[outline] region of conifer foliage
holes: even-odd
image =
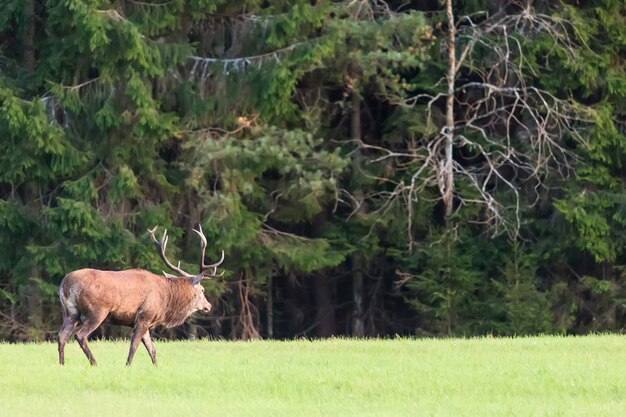
[[[626,323],[624,310],[626,246],[621,230],[626,223],[624,189],[626,66],[626,6],[620,1],[556,2],[508,1],[398,1],[48,0],[4,0],[0,16],[0,340],[41,340],[53,338],[60,322],[56,287],[66,273],[82,267],[163,269],[144,230],[157,224],[170,230],[172,253],[192,270],[198,251],[191,229],[200,223],[209,239],[207,255],[226,252],[224,277],[205,283],[216,311],[174,332],[161,332],[164,337],[286,338],[304,336],[335,336],[519,334],[621,330]],[[102,336],[116,335],[116,327],[104,326]]]

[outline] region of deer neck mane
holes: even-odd
[[[166,300],[167,304],[165,312],[163,325],[168,328],[177,326],[181,324],[195,311],[193,307],[194,293],[192,285],[185,278],[165,278],[168,282],[168,296]]]

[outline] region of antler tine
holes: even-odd
[[[214,268],[214,270],[213,275],[217,271],[217,267],[224,261],[225,254],[223,249],[221,252],[221,257],[219,261],[213,264],[204,266],[207,268]]]
[[[213,268],[213,270],[211,273],[207,273],[204,275],[211,277],[219,277],[225,274],[223,270],[220,274],[217,274],[217,266],[218,266],[223,262],[224,258],[224,251],[222,250],[221,260],[214,264],[210,265],[209,265],[205,268]]]
[[[201,224],[199,224],[199,230],[193,229],[192,230],[198,235],[201,240],[201,251],[199,267],[199,273],[203,273],[206,269],[205,265],[204,264],[205,253],[207,245],[208,245],[207,240],[202,230]]]
[[[204,273],[205,278],[206,277],[210,277],[212,278],[216,277],[220,277],[224,275],[225,271],[223,270],[221,273],[217,274],[216,273],[217,268],[216,270],[215,268],[213,273]]]
[[[217,267],[223,262],[225,253],[222,249],[221,259],[217,262],[213,264],[206,265],[204,262],[205,256],[205,252],[208,244],[206,237],[203,232],[201,224],[199,224],[198,230],[194,229],[192,230],[200,237],[201,241],[201,248],[200,271],[201,274],[210,268],[214,268],[211,273],[207,273],[204,275],[215,277],[221,276],[222,274],[217,275]]]
[[[161,239],[162,244],[163,248],[164,252],[165,251],[167,244],[168,238],[169,238],[167,234],[167,229],[164,229],[163,235]]]
[[[207,240],[203,232],[201,224],[199,224],[199,230],[193,229],[192,230],[197,233],[202,241],[203,246],[206,246],[207,244]]]
[[[148,233],[149,233],[154,244],[157,247],[159,255],[165,264],[172,270],[185,277],[193,277],[193,275],[186,272],[180,268],[180,261],[178,267],[174,266],[166,257],[165,252],[168,240],[167,229],[165,229],[161,241],[158,241],[155,236],[155,233],[158,227],[158,225],[152,229],[148,229]]]

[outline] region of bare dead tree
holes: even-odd
[[[446,121],[442,134],[445,139],[445,157],[439,183],[439,187],[445,209],[446,218],[452,214],[453,206],[454,178],[453,150],[455,129],[454,110],[454,103],[455,95],[454,88],[457,71],[456,58],[456,28],[454,15],[452,7],[452,0],[446,0],[446,14],[448,22],[448,64],[447,85],[446,114]]]
[[[397,167],[408,174],[404,180],[394,182],[395,187],[383,195],[384,203],[378,210],[386,211],[399,199],[407,205],[409,222],[408,228],[409,248],[413,246],[411,218],[413,205],[426,189],[437,189],[447,221],[455,211],[469,204],[480,204],[483,208],[481,217],[474,220],[490,226],[495,234],[504,230],[513,237],[517,235],[520,225],[520,186],[531,183],[537,198],[549,175],[556,175],[562,178],[572,175],[577,156],[566,141],[585,146],[584,130],[590,123],[588,110],[571,100],[558,97],[539,87],[537,81],[540,77],[529,61],[523,44],[540,36],[550,38],[554,48],[574,58],[576,48],[586,48],[585,42],[578,37],[574,26],[561,18],[540,13],[532,7],[532,1],[510,1],[508,15],[501,12],[491,15],[487,12],[455,19],[451,0],[446,0],[447,27],[446,31],[447,73],[434,87],[445,83],[446,92],[417,94],[395,104],[411,107],[423,106],[427,114],[427,133],[416,140],[408,141],[405,150],[391,149],[356,141],[375,155],[373,163],[393,160]],[[512,205],[498,200],[495,192],[507,188],[516,196]],[[456,185],[460,180],[469,184],[471,192],[461,191]],[[445,107],[443,121],[435,115]],[[377,178],[389,182],[394,180]]]
[[[250,271],[242,270],[239,278],[236,283],[239,301],[241,305],[238,315],[235,322],[232,334],[233,338],[237,338],[245,340],[252,340],[261,338],[259,330],[260,328],[259,319],[260,315],[257,307],[251,300],[252,296],[250,293]]]

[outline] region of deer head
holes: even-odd
[[[178,274],[176,276],[163,271],[164,276],[171,279],[185,279],[191,284],[194,290],[194,311],[200,310],[204,312],[209,312],[212,307],[204,295],[205,290],[201,283],[202,279],[222,276],[224,272],[217,274],[217,269],[224,259],[224,250],[221,251],[221,257],[218,262],[211,264],[205,264],[205,253],[207,245],[207,240],[202,230],[201,224],[198,230],[192,229],[200,238],[201,242],[201,253],[199,265],[199,273],[194,275],[183,270],[180,266],[180,262],[178,262],[178,266],[174,266],[167,258],[165,254],[168,240],[167,230],[166,228],[160,241],[155,237],[155,233],[158,227],[158,225],[152,229],[148,229],[151,238],[158,251],[158,253],[165,264],[172,270]]]

